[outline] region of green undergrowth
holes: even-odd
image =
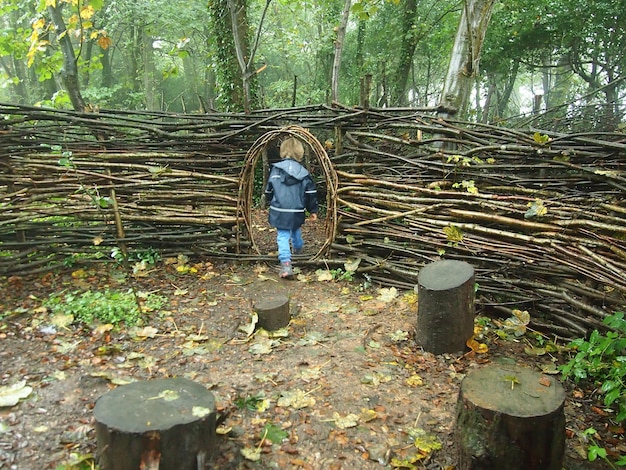
[[[606,332],[602,333],[596,329],[586,338],[580,338],[570,342],[569,347],[575,355],[565,364],[560,369],[564,379],[571,379],[576,383],[580,383],[597,389],[603,398],[603,403],[606,409],[616,413],[614,419],[618,423],[623,423],[626,419],[626,321],[622,312],[617,312],[605,318],[603,322],[608,328]],[[590,443],[587,456],[589,461],[593,461],[599,458],[603,460],[612,468],[622,467],[626,466],[626,456],[621,456],[616,462],[611,462],[608,457],[607,450],[599,444],[599,439],[595,439],[596,433],[595,429],[589,428],[584,432]]]
[[[68,319],[68,323],[74,323],[83,324],[88,326],[97,323],[131,326],[138,324],[141,320],[143,313],[159,309],[165,304],[167,298],[154,294],[148,294],[136,293],[132,290],[123,291],[107,290],[101,291],[68,292],[51,294],[42,304],[54,315],[61,315]]]
[[[598,387],[603,396],[603,402],[605,406],[615,408],[617,412],[616,421],[623,422],[626,418],[626,321],[622,312],[618,312],[605,318],[604,323],[611,329],[604,333],[594,330],[588,338],[580,338],[573,341],[568,345],[575,353],[568,363],[560,367],[564,379],[573,379],[576,383],[583,382]]]

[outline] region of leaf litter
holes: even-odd
[[[523,363],[531,357],[538,369],[555,370],[552,350],[522,343],[531,313],[516,310],[506,322],[478,329],[465,354],[435,356],[422,352],[413,337],[417,308],[416,293],[392,288],[363,287],[359,280],[339,281],[331,270],[302,271],[295,282],[277,281],[271,268],[264,265],[235,266],[194,263],[184,256],[168,260],[148,275],[134,277],[106,268],[88,268],[72,276],[72,271],[25,276],[21,283],[26,288],[13,290],[0,301],[5,312],[22,312],[0,326],[0,359],[4,367],[0,391],[0,441],[0,467],[20,464],[20,468],[90,468],[95,450],[95,435],[92,409],[96,399],[112,388],[140,380],[183,376],[201,383],[213,392],[221,421],[219,452],[214,462],[220,469],[311,468],[347,469],[412,468],[452,468],[455,464],[453,437],[454,409],[461,379],[468,370],[502,358]],[[144,313],[142,322],[132,328],[109,324],[78,325],[62,314],[51,316],[41,301],[59,289],[127,289],[133,283],[139,292],[157,292],[168,299],[163,309]],[[258,329],[250,308],[251,299],[278,292],[289,296],[293,317],[288,328],[274,333]],[[569,414],[568,427],[588,426],[578,407]],[[343,267],[348,271],[359,267],[356,259]],[[205,416],[207,409],[192,409],[195,416]],[[255,396],[252,408],[236,405],[245,403]],[[174,399],[174,392],[153,399]],[[569,458],[582,460],[572,449]],[[40,327],[52,327],[45,334]]]

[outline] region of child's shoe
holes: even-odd
[[[283,262],[282,264],[281,262],[280,273],[280,277],[283,278],[289,278],[293,276],[293,271],[292,267],[291,262]]]

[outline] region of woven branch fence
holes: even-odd
[[[0,104],[0,273],[6,276],[49,270],[69,263],[111,260],[111,251],[121,249],[131,254],[153,249],[165,257],[183,254],[237,261],[274,262],[274,257],[262,253],[255,242],[250,214],[262,185],[260,166],[268,148],[287,135],[295,135],[307,143],[311,171],[324,195],[326,234],[319,251],[301,264],[338,268],[358,260],[358,273],[382,285],[410,289],[415,285],[420,267],[441,258],[466,260],[476,268],[478,309],[483,313],[509,316],[514,309],[530,311],[533,327],[565,337],[582,336],[594,328],[603,329],[602,319],[626,306],[626,135],[618,132],[561,133],[539,129],[521,130],[437,119],[426,113],[408,109],[370,110],[319,106],[255,112],[249,115],[229,114],[178,115],[167,113],[105,111],[82,113]]]

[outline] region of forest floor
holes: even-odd
[[[417,308],[415,293],[366,285],[362,280],[332,280],[329,271],[303,269],[294,280],[279,280],[274,263],[230,264],[180,258],[160,262],[128,277],[121,268],[102,264],[56,272],[0,279],[0,386],[17,385],[32,391],[13,406],[0,407],[0,469],[91,469],[96,448],[93,408],[98,397],[121,384],[154,378],[185,377],[206,386],[214,394],[219,413],[224,416],[213,469],[365,469],[398,468],[455,469],[454,414],[460,383],[467,372],[490,363],[519,364],[547,372],[567,360],[567,353],[528,355],[526,351],[536,338],[530,332],[519,338],[504,337],[496,321],[481,333],[488,352],[435,355],[423,352],[413,339]],[[55,313],[46,301],[53,293],[125,291],[131,286],[138,292],[160,295],[166,304],[147,315],[139,327],[77,326],[63,314]],[[566,470],[611,468],[603,461],[588,462],[586,428],[597,429],[596,442],[607,449],[611,458],[626,453],[623,431],[600,406],[595,392],[566,382]],[[254,300],[281,292],[290,299],[292,322],[277,338],[249,331]],[[270,229],[264,244],[271,251],[273,235]]]

